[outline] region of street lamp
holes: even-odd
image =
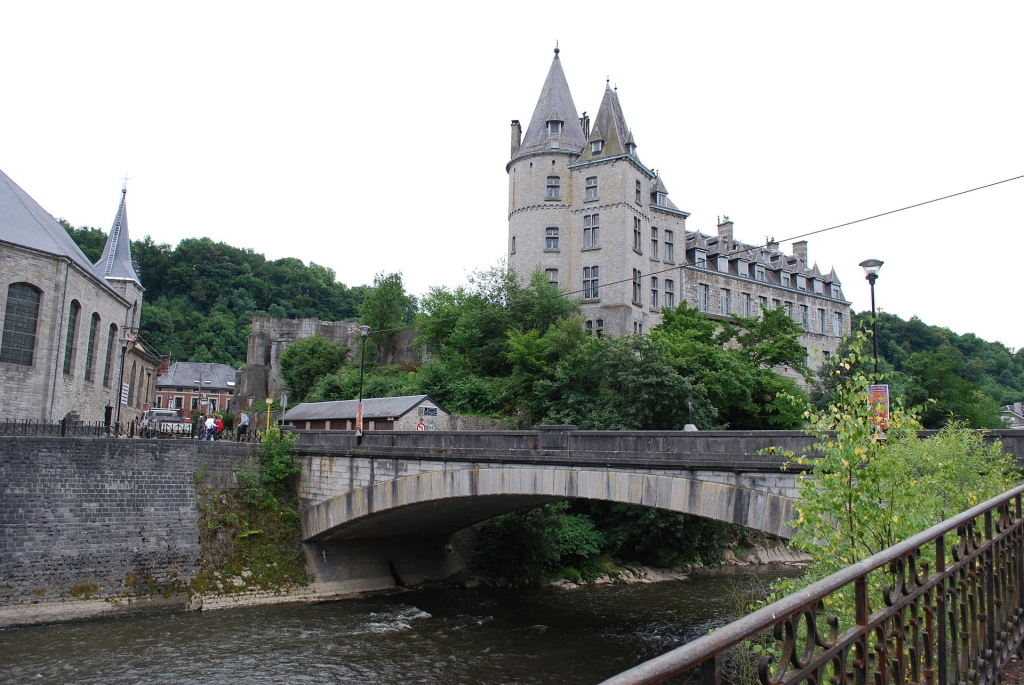
[[[874,373],[877,381],[878,369],[877,338],[875,330],[876,307],[875,306],[875,294],[874,287],[884,261],[875,259],[868,259],[859,264],[864,270],[867,279],[870,284],[871,292],[872,330],[872,335],[874,359]]]
[[[121,361],[119,375],[119,381],[116,396],[117,400],[116,405],[114,428],[115,433],[119,433],[120,425],[120,413],[122,401],[123,389],[123,382],[125,359],[127,350],[130,343],[135,341],[130,335],[127,335],[118,339],[121,344]]]
[[[363,325],[358,327],[362,338],[361,351],[360,381],[359,392],[359,398],[357,406],[356,429],[358,438],[362,435],[363,404],[362,403],[363,385],[365,362],[365,346],[368,335],[371,329],[369,325]]]

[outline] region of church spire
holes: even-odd
[[[127,223],[126,204],[126,183],[122,188],[122,198],[102,254],[99,260],[94,265],[99,271],[101,276],[109,280],[132,280],[141,286],[141,282],[133,263]]]
[[[559,58],[560,48],[556,45],[552,62],[532,117],[521,144],[514,157],[554,150],[566,151],[579,154],[587,141],[577,113]]]

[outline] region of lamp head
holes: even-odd
[[[363,339],[367,338],[368,335],[371,329],[371,327],[367,325],[359,326],[359,330]]]
[[[868,281],[873,283],[877,278],[881,268],[884,263],[882,260],[872,259],[868,259],[859,264],[864,270],[866,278]]]

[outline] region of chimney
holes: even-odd
[[[719,217],[718,230],[718,234],[720,238],[723,238],[727,247],[731,247],[733,240],[733,223],[727,215],[723,217]]]
[[[512,120],[511,125],[511,157],[515,157],[516,154],[521,144],[522,130],[519,120]]]
[[[1015,402],[1013,406],[1015,412],[1019,415],[1024,414],[1024,403],[1020,402]]]
[[[590,118],[585,111],[579,119],[581,126],[583,129],[585,139],[589,139],[590,133]]]
[[[808,261],[807,241],[805,240],[792,243],[793,254],[798,257],[805,266],[807,265]]]
[[[772,251],[779,251],[779,243],[773,238],[767,240],[766,244],[768,249]]]

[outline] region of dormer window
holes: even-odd
[[[562,121],[557,121],[553,120],[547,122],[548,128],[548,133],[549,137],[559,136],[562,132]]]
[[[667,206],[667,193],[657,192],[655,195],[655,203],[659,206],[663,206],[661,207]]]
[[[698,249],[699,250],[695,250],[695,255],[694,260],[695,266],[702,268],[706,268],[707,265],[706,260],[706,251]]]
[[[831,288],[831,295],[833,299],[841,299],[840,291],[840,287],[834,284]]]
[[[635,151],[636,147],[634,143],[631,143],[627,144],[627,153],[631,156],[635,156]]]
[[[747,260],[741,260],[743,259],[737,261],[737,275],[743,278],[749,278],[749,264]]]
[[[821,280],[817,278],[812,278],[812,287],[814,294],[820,295],[823,294],[823,285]]]
[[[595,155],[600,154],[602,151],[603,141],[597,140],[592,142],[592,154]]]
[[[763,264],[755,264],[755,281],[766,282],[765,269]]]
[[[796,277],[796,286],[798,290],[805,291],[807,290],[806,283],[806,279],[803,275],[797,274]]]
[[[782,286],[787,288],[791,287],[791,279],[789,274],[785,272],[780,272],[780,282]]]
[[[718,256],[716,262],[716,267],[719,272],[726,273],[728,272],[728,257],[724,256]]]

